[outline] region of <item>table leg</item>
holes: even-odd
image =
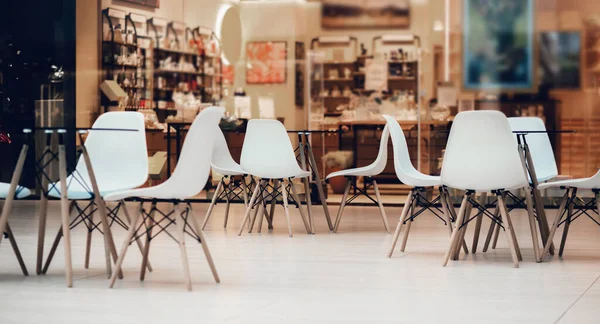
[[[43,165],[47,168],[52,168],[53,164],[48,155],[44,155],[41,159],[40,169],[35,171],[42,174],[40,181],[41,191],[39,208],[38,213],[39,224],[38,227],[38,246],[37,251],[36,274],[43,274],[43,257],[45,236],[48,200],[47,195],[49,182],[44,173]],[[56,135],[53,132],[52,135],[44,134],[46,145],[42,154],[44,154],[50,150],[53,145],[51,145]],[[36,170],[38,167],[37,162],[36,164]],[[45,165],[49,163],[49,165]]]
[[[314,234],[314,229],[312,213],[311,191],[310,188],[310,177],[305,177],[303,180],[305,192],[305,200],[307,205],[308,219],[311,234]],[[306,164],[305,145],[305,137],[300,132],[298,135],[298,141],[300,156],[301,168],[306,171],[309,171]]]
[[[310,164],[312,166],[312,170],[315,176],[315,181],[319,195],[324,211],[327,222],[329,227],[332,232],[333,230],[333,226],[330,215],[327,203],[323,189],[323,184],[319,175],[317,166],[314,156],[311,145],[307,137],[305,137],[307,150]]]
[[[64,143],[60,143],[59,148],[59,176],[60,180],[61,212],[62,231],[64,238],[66,280],[68,288],[73,286],[72,273],[72,267],[71,244],[70,231],[69,208],[69,202],[67,194],[67,180],[66,159],[66,155]]]

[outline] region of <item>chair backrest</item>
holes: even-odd
[[[471,111],[459,113],[455,118],[450,132],[442,166],[441,177],[443,184],[455,189],[486,191],[500,189],[514,189],[528,186],[528,181],[519,154],[516,140],[505,115],[497,111]]]
[[[171,176],[163,185],[168,188],[171,196],[183,199],[191,197],[199,193],[205,186],[210,173],[210,168],[215,142],[216,134],[220,131],[218,125],[225,110],[220,107],[209,107],[202,110],[194,120],[186,136],[176,168]]]
[[[232,157],[222,130],[218,129],[216,133],[211,164],[215,167],[222,169],[235,169],[238,165]]]
[[[533,161],[534,167],[536,172],[537,180],[541,182],[554,178],[558,175],[558,171],[555,158],[550,140],[547,133],[532,133],[526,135],[526,139]],[[537,117],[513,117],[508,119],[510,126],[513,131],[546,131],[545,125],[542,119]]]
[[[368,167],[373,169],[372,170],[373,175],[377,175],[383,172],[385,168],[387,163],[388,149],[388,144],[390,133],[388,125],[385,125],[381,135],[379,150],[378,154],[374,162]]]
[[[394,165],[396,173],[400,181],[409,184],[411,183],[410,178],[421,173],[413,166],[411,161],[407,143],[403,130],[397,121],[392,117],[388,115],[382,115],[386,120],[386,127],[388,127],[392,140],[394,156]]]
[[[265,178],[277,178],[283,175],[292,174],[301,172],[289,137],[283,124],[277,120],[265,119],[253,119],[248,122],[247,128],[241,154],[240,164],[243,170],[253,175]]]
[[[85,141],[85,145],[91,160],[98,186],[100,190],[107,187],[125,189],[133,189],[145,183],[148,176],[148,162],[145,127],[143,114],[136,112],[108,112],[99,116],[91,128],[134,129],[138,131],[106,131],[102,130],[90,131]],[[86,178],[88,173],[85,161],[81,156],[76,166],[76,171]]]

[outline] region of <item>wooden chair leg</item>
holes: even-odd
[[[233,184],[233,177],[230,177],[230,179],[228,183],[225,187],[225,194],[226,202],[224,220],[223,227],[226,228],[227,226],[228,219],[230,207],[230,194],[232,190],[231,188]]]
[[[519,268],[519,258],[517,252],[517,247],[516,243],[512,234],[512,223],[502,194],[497,194],[498,202],[504,226],[507,239],[513,262],[515,268]]]
[[[268,218],[268,214],[266,211],[266,199],[268,194],[267,190],[268,182],[263,186],[263,188],[261,191],[262,199],[261,203],[258,207],[257,211],[258,215],[257,214],[258,220],[258,228],[257,233],[261,233],[262,229],[263,220],[264,218]]]
[[[378,186],[376,181],[372,179],[374,189],[378,203],[378,205],[383,222],[386,233],[390,234],[390,230],[386,213],[383,204]]]
[[[558,227],[562,219],[562,216],[565,210],[568,201],[570,196],[570,190],[572,189],[568,188],[562,198],[561,203],[559,207],[553,223],[549,233],[548,240],[544,244],[544,249],[541,255],[542,260],[549,252],[550,247]]]
[[[0,216],[0,241],[2,240],[2,236],[5,231],[8,226],[8,218],[12,210],[12,204],[14,200],[17,187],[18,187],[18,183],[21,177],[22,170],[24,165],[28,149],[28,145],[24,145],[21,150],[15,169],[14,169],[6,199]]]
[[[91,250],[92,234],[94,230],[94,224],[95,226],[94,218],[94,214],[93,211],[89,217],[89,218],[85,216],[81,216],[84,217],[84,222],[87,226],[86,245],[86,251],[85,256],[84,267],[85,269],[89,269],[89,265]]]
[[[477,215],[475,226],[473,239],[471,251],[472,253],[476,253],[476,252],[478,245],[481,228],[484,215],[484,213],[478,210],[477,209],[478,217]],[[487,194],[488,193],[485,192],[481,193],[479,204],[485,208],[487,201]]]
[[[223,178],[218,184],[212,199],[202,223],[202,229],[204,230],[211,215],[217,199],[220,192],[223,186]]]
[[[204,236],[202,231],[201,231],[196,218],[193,210],[191,204],[188,203],[188,207],[190,210],[189,217],[191,217],[191,223],[194,229],[200,238],[200,242],[204,253],[216,283],[220,283],[220,279],[217,271],[212,257]]]
[[[126,205],[126,203],[123,199],[120,203],[129,226],[134,226]],[[144,254],[144,246],[140,238],[136,238],[136,243],[143,257]],[[149,260],[147,260],[147,270],[152,273],[153,269]]]
[[[350,179],[347,179],[347,183],[344,192],[340,206],[338,210],[337,216],[335,221],[335,225],[333,231],[335,233],[337,233],[338,229],[343,213],[343,211],[345,207],[347,198],[352,182]]]
[[[267,219],[269,223],[269,229],[273,229],[272,221],[273,215],[274,217],[275,208],[277,204],[277,201],[274,197],[271,201],[269,215]],[[274,180],[273,183],[274,181],[273,188],[274,186],[273,192],[276,193],[280,190],[282,190],[280,188],[282,183],[278,180]]]
[[[283,200],[283,205],[286,217],[286,218],[288,229],[289,236],[291,237],[293,236],[292,229],[291,219],[290,218],[288,204],[288,200],[287,193],[285,189],[285,180],[281,180],[281,184]]]
[[[571,192],[571,198],[569,203],[567,207],[568,212],[567,214],[567,218],[564,224],[563,234],[562,237],[560,245],[559,253],[559,257],[562,257],[567,238],[568,232],[570,227],[570,223],[572,222],[573,209],[574,205],[574,201],[577,196],[577,188],[573,188]]]
[[[63,234],[63,230],[61,226],[57,232],[57,234],[51,248],[48,256],[44,265],[42,269],[41,274],[46,274],[52,261],[58,246]]]
[[[392,244],[388,253],[388,257],[392,257],[395,247],[399,238],[399,237],[403,223],[405,220],[408,213],[412,208],[412,202],[414,198],[414,188],[408,195],[403,208],[393,237]]]
[[[146,220],[146,241],[142,255],[142,261],[140,273],[140,281],[144,281],[149,258],[149,252],[151,245],[153,230],[156,224],[154,218],[156,208],[156,204],[154,201],[151,205],[151,209],[149,214]]]
[[[263,190],[265,190],[265,186],[269,182],[265,180],[265,181],[261,180],[255,185],[259,188],[258,197],[257,195],[257,200],[254,204],[257,206],[253,206],[253,215],[248,229],[248,233],[251,233],[254,229],[255,224],[257,219],[257,216],[260,214],[257,212],[261,211],[263,195]],[[260,205],[256,202],[260,200]]]
[[[140,203],[138,211],[135,215],[132,221],[127,234],[122,244],[118,259],[115,265],[115,271],[112,273],[109,284],[109,288],[113,288],[117,277],[119,272],[121,272],[122,268],[122,264],[131,241],[135,235],[137,231],[137,226],[138,222],[141,218],[142,223],[144,220],[142,216],[143,212],[143,203]]]
[[[449,213],[452,217],[452,219],[456,220],[457,219],[456,212],[454,208],[453,202],[451,201],[451,197],[447,189],[444,189],[446,202]],[[466,242],[463,238],[462,245],[462,247],[465,254],[468,254],[469,252]],[[453,230],[451,226],[451,231]]]
[[[500,230],[500,226],[496,226],[494,234],[492,241],[492,249],[496,249],[497,244]],[[502,213],[500,213],[499,217],[502,221]]]
[[[406,224],[406,228],[403,237],[401,247],[401,252],[405,252],[405,250],[409,234],[413,221],[412,217],[413,217],[418,204],[418,193],[416,193],[416,194],[413,198],[411,203],[412,203],[410,211],[410,218],[407,222]],[[406,220],[406,215],[405,217],[405,222]]]
[[[8,234],[8,238],[10,242],[12,248],[14,252],[21,269],[24,275],[25,276],[29,276],[28,271],[25,264],[13,233],[11,228],[8,222],[7,221],[5,228],[6,233]],[[2,232],[0,232],[0,236],[2,236]]]
[[[483,252],[487,252],[493,235],[495,231],[495,227],[498,225],[493,221],[491,221],[487,236],[482,250]],[[498,217],[499,213],[499,209],[497,205],[496,205],[493,215],[496,217]]]
[[[292,197],[296,203],[297,204],[300,215],[306,230],[308,234],[312,234],[313,230],[310,225],[310,222],[305,215],[302,206],[299,196],[295,187],[291,179],[287,179],[290,185]]]
[[[257,198],[260,189],[260,185],[256,185],[254,192],[251,198],[247,208],[239,230],[238,236],[241,236],[247,222],[254,203]]]
[[[184,277],[187,290],[190,291],[192,290],[192,285],[188,258],[186,245],[185,240],[185,227],[186,223],[178,204],[175,204],[174,209],[174,217],[176,224],[178,228],[178,244],[180,248],[183,269],[184,273]]]
[[[241,178],[242,191],[244,202],[245,207],[249,206],[248,205],[248,194],[247,189],[248,191],[246,180],[246,175],[242,175]]]
[[[460,250],[461,244],[466,244],[465,237],[468,225],[468,220],[470,219],[473,205],[469,202],[468,202],[465,213],[464,218],[464,224],[461,229],[459,235],[459,240],[457,244],[455,245],[454,250],[455,248],[454,253],[452,257],[453,260],[459,260],[460,254]]]
[[[459,237],[460,227],[463,223],[468,202],[468,198],[471,194],[465,194],[462,201],[455,223],[455,227],[452,233],[448,250],[445,255],[442,265],[445,267],[450,259],[451,255],[454,251],[454,247],[459,241]]]

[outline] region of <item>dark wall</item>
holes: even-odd
[[[24,139],[20,131],[24,127],[32,127],[35,123],[35,100],[40,99],[40,85],[49,83],[48,77],[52,70],[52,65],[63,68],[65,75],[63,82],[55,84],[56,94],[64,99],[64,108],[65,126],[75,126],[75,64],[76,18],[75,14],[76,0],[3,0],[0,6],[0,127],[9,132],[13,140],[13,145],[0,144],[0,153],[3,157],[1,164],[0,181],[9,181],[19,149]],[[74,156],[74,136],[68,139],[70,156]],[[29,186],[32,182],[32,178],[24,179]],[[32,162],[33,154],[27,159]],[[28,168],[33,166],[29,163]]]

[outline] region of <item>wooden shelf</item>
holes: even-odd
[[[141,47],[137,44],[122,43],[118,42],[108,41],[102,40],[103,45],[114,45],[127,47],[131,48],[135,48],[146,49],[146,48]]]
[[[156,74],[186,74],[190,75],[203,76],[204,74],[204,73],[192,71],[187,71],[171,70],[167,70],[157,69],[153,71]]]
[[[328,99],[345,99],[349,100],[350,98],[351,97],[339,96],[321,96],[321,98]]]
[[[389,75],[388,80],[400,80],[411,81],[415,81],[416,79],[415,77],[411,77],[397,76],[390,76]]]
[[[323,79],[324,82],[352,82],[355,80],[352,78],[340,78],[336,79]],[[316,81],[318,81],[317,79]]]
[[[156,51],[168,53],[184,55],[197,56],[201,56],[200,54],[193,52],[183,51],[179,50],[171,49],[155,48],[154,50]]]

